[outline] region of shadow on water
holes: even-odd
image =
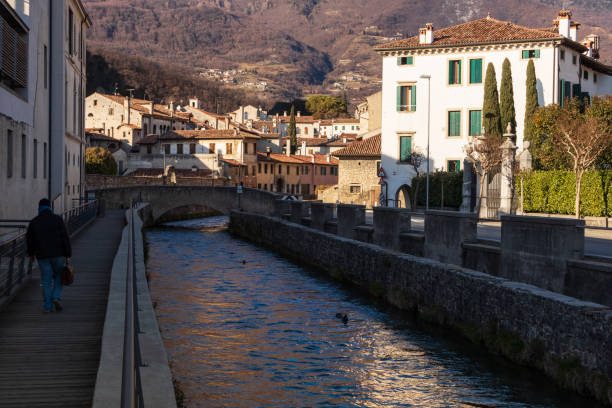
[[[151,290],[162,334],[175,375],[185,394],[185,406],[192,407],[455,407],[599,407],[595,402],[559,389],[537,372],[517,366],[500,357],[492,356],[473,344],[445,330],[423,324],[405,313],[365,295],[359,290],[344,287],[318,271],[302,267],[265,249],[233,237],[226,231],[200,230],[221,227],[224,218],[214,217],[200,222],[192,220],[146,231],[149,248],[148,270],[151,275]]]

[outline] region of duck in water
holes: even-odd
[[[344,324],[346,325],[348,321],[348,316],[346,314],[340,313],[336,313],[336,318],[337,318],[341,319]]]

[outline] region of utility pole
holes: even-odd
[[[420,78],[428,80],[428,97],[427,120],[427,168],[426,173],[427,171],[426,182],[426,211],[430,210],[429,209],[429,198],[430,176],[430,118],[431,98],[431,94],[430,92],[431,88],[430,84],[431,84],[431,75],[421,75]]]

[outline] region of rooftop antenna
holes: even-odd
[[[115,83],[114,86],[114,95],[118,95],[118,83]]]

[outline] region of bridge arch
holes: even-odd
[[[270,215],[274,214],[274,203],[278,195],[271,192],[248,188],[244,188],[239,199],[236,187],[211,187],[189,186],[131,186],[92,190],[88,192],[95,194],[96,198],[103,199],[107,209],[128,208],[131,201],[146,202],[150,204],[150,219],[148,224],[156,224],[163,215],[177,208],[192,206],[200,206],[209,208],[224,214],[229,214],[231,210],[240,208],[244,211]]]

